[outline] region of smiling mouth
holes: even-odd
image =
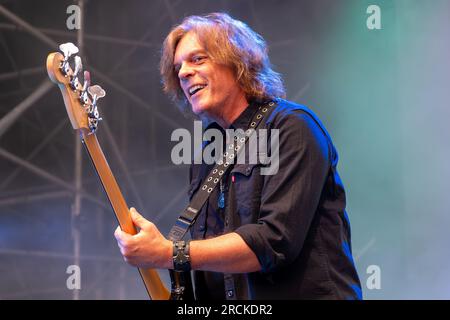
[[[208,85],[203,84],[201,85],[195,85],[189,88],[188,92],[190,97],[191,97],[197,93],[198,92],[205,88]]]

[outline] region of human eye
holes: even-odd
[[[195,57],[194,55],[192,59],[193,63],[198,64],[202,63],[206,58],[206,56],[202,55],[196,55]]]

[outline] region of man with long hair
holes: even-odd
[[[271,69],[265,41],[245,24],[223,13],[214,13],[209,15],[188,17],[172,29],[163,44],[160,66],[164,89],[183,110],[187,109],[206,123],[208,129],[214,128],[223,132],[227,129],[247,129],[262,105],[267,114],[258,128],[279,131],[277,143],[278,169],[270,174],[262,174],[265,163],[232,164],[202,207],[191,230],[192,241],[182,249],[190,269],[194,270],[196,298],[200,300],[239,299],[362,299],[361,287],[351,253],[350,227],[345,208],[345,191],[337,170],[338,155],[329,135],[319,119],[307,108],[285,100],[285,91],[280,75]],[[173,269],[174,243],[163,236],[155,225],[145,219],[132,207],[130,216],[141,231],[133,237],[117,228],[115,235],[125,260],[134,266]],[[214,166],[204,163],[190,165],[190,197],[201,189],[202,183]]]

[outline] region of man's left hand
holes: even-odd
[[[130,211],[131,217],[134,225],[138,227],[138,233],[134,235],[131,235],[121,230],[120,225],[115,231],[114,235],[116,238],[121,252],[126,262],[136,267],[145,268],[157,268],[168,269],[173,268],[172,257],[173,244],[163,236],[155,225],[151,222],[147,220],[134,209],[136,208],[131,208]]]

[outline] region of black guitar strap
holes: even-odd
[[[178,241],[182,239],[194,223],[201,209],[208,199],[212,192],[215,188],[239,155],[245,144],[251,135],[256,134],[255,130],[259,125],[264,117],[267,113],[268,109],[274,105],[274,101],[264,105],[260,106],[252,119],[249,128],[245,131],[245,135],[239,138],[235,136],[234,142],[228,145],[227,146],[222,158],[214,167],[203,181],[202,186],[194,195],[189,205],[185,208],[183,212],[178,218],[175,225],[170,230],[168,238],[173,241]]]
[[[215,189],[219,182],[225,175],[239,155],[250,136],[256,133],[256,129],[268,113],[269,108],[276,104],[272,101],[259,107],[258,110],[253,117],[249,126],[242,137],[235,136],[233,142],[227,145],[221,160],[219,160],[204,180],[201,187],[197,190],[189,204],[178,218],[175,225],[171,229],[169,233],[168,238],[173,241],[181,241],[189,229],[194,223],[200,211],[209,198],[213,190]],[[171,281],[172,283],[171,300],[194,300],[190,273],[187,273],[170,270]]]

